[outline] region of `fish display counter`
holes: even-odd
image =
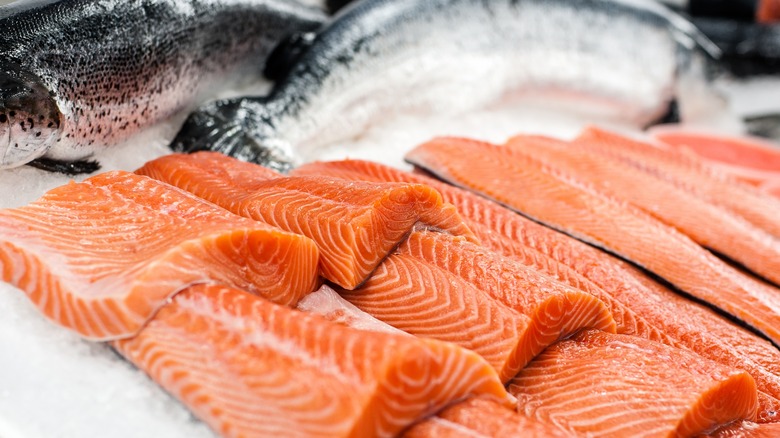
[[[332,2],[283,0],[21,1],[0,8],[0,310],[0,437],[153,436],[448,436],[456,432],[482,436],[773,436],[780,424],[780,229],[777,225],[780,152],[773,140],[747,136],[776,132],[780,83],[769,64],[760,77],[737,77],[720,41],[686,3],[645,0],[363,0]],[[770,22],[769,6],[762,5],[762,21]]]

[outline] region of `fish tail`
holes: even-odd
[[[244,98],[213,102],[200,108],[188,116],[179,132],[170,144],[171,149],[177,152],[191,153],[204,150],[219,152],[238,159],[263,165],[284,173],[292,169],[294,161],[289,144],[277,136],[272,117],[265,99],[261,98],[248,99]]]

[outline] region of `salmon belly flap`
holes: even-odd
[[[288,231],[304,235],[314,240],[320,249],[322,276],[345,289],[353,289],[363,283],[383,259],[417,226],[428,227],[476,240],[453,206],[444,202],[440,194],[428,186],[406,183],[380,183],[359,182],[347,183],[343,180],[326,177],[287,177],[258,165],[244,162],[216,153],[201,152],[189,155],[172,154],[147,163],[136,172],[177,186],[237,214],[273,225]]]
[[[22,289],[47,318],[90,339],[105,340],[133,336],[171,296],[190,285],[197,283],[220,283],[246,290],[284,305],[294,305],[300,298],[314,290],[318,282],[317,267],[319,255],[316,245],[310,239],[235,215],[167,184],[128,172],[117,171],[103,174],[54,189],[35,202],[19,208],[0,210],[0,261],[4,280]]]
[[[260,436],[385,437],[394,436],[413,423],[456,401],[473,396],[483,396],[505,409],[514,404],[492,368],[478,355],[451,344],[404,335],[361,331],[330,322],[318,315],[296,311],[242,291],[215,285],[197,285],[177,294],[136,337],[112,343],[122,354],[185,404],[222,436]]]

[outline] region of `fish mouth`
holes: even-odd
[[[62,115],[52,95],[39,78],[12,61],[0,60],[0,169],[18,167],[44,155],[59,138]]]

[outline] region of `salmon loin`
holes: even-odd
[[[692,155],[664,149],[593,127],[585,130],[574,140],[578,147],[593,153],[616,157],[644,172],[649,172],[715,204],[730,210],[775,236],[780,237],[780,199],[745,184],[739,184],[736,180],[704,163]]]
[[[317,286],[318,249],[310,239],[235,215],[171,186],[149,178],[117,170],[96,176],[81,183],[72,183],[56,188],[28,206],[0,211],[0,263],[4,280],[22,289],[47,318],[90,339],[103,340],[132,336],[170,296],[194,283],[216,282],[242,288],[281,304],[292,305]]]
[[[767,232],[755,226],[741,217],[702,199],[658,177],[641,172],[617,159],[596,154],[580,149],[576,145],[550,138],[534,136],[517,136],[507,142],[506,146],[539,160],[551,167],[562,171],[579,181],[594,185],[600,190],[637,208],[683,233],[699,244],[727,257],[772,282],[780,285],[780,241]]]
[[[596,328],[615,332],[614,320],[604,304],[593,296],[567,287],[463,239],[430,231],[416,231],[393,254],[387,258],[363,287],[354,291],[341,291],[341,295],[352,304],[381,321],[411,334],[452,342],[477,352],[496,368],[503,382],[509,380],[546,346],[583,328]]]
[[[684,348],[723,365],[748,371],[755,380],[760,391],[758,422],[778,421],[780,412],[780,351],[767,341],[737,326],[704,306],[682,297],[651,279],[638,269],[610,255],[563,234],[533,222],[489,200],[421,175],[405,172],[372,162],[355,160],[311,163],[295,169],[296,174],[318,173],[350,179],[363,179],[383,181],[408,181],[428,184],[437,189],[447,201],[455,205],[484,246],[536,269],[573,287],[592,293],[607,304],[616,321],[618,333],[635,335],[669,345]]]
[[[421,145],[406,155],[408,160],[442,178],[483,194],[526,215],[587,242],[617,253],[663,278],[681,290],[716,307],[753,327],[780,346],[780,291],[753,279],[726,264],[681,233],[633,207],[513,149],[470,140],[443,138]]]
[[[239,290],[213,285],[197,285],[180,292],[160,311],[136,337],[115,341],[114,345],[122,354],[190,408],[195,414],[221,435],[230,437],[253,436],[389,437],[451,403],[475,395],[483,395],[505,406],[512,405],[514,399],[508,395],[492,368],[475,354],[451,344],[411,337],[354,330],[328,321],[319,316],[293,310]]]
[[[406,237],[415,225],[420,224],[476,240],[452,205],[444,203],[439,193],[427,186],[405,183],[346,183],[342,180],[325,177],[286,177],[269,169],[212,152],[200,152],[190,155],[174,154],[151,161],[136,171],[179,187],[237,214],[273,225],[288,231],[304,235],[314,240],[320,249],[322,276],[345,289],[353,289],[363,283],[380,262]]]
[[[604,437],[629,437],[692,436],[734,421],[755,418],[757,407],[757,393],[755,383],[747,372],[724,367],[689,352],[632,336],[612,334],[590,330],[551,346],[527,366],[509,385],[510,392],[518,398],[518,410],[525,415],[550,422],[573,433]]]
[[[401,438],[428,438],[432,437],[443,438],[455,437],[486,438],[520,437],[529,438],[562,438],[575,436],[551,425],[529,417],[524,416],[484,398],[472,398],[447,408],[434,417],[414,425],[403,434]]]

